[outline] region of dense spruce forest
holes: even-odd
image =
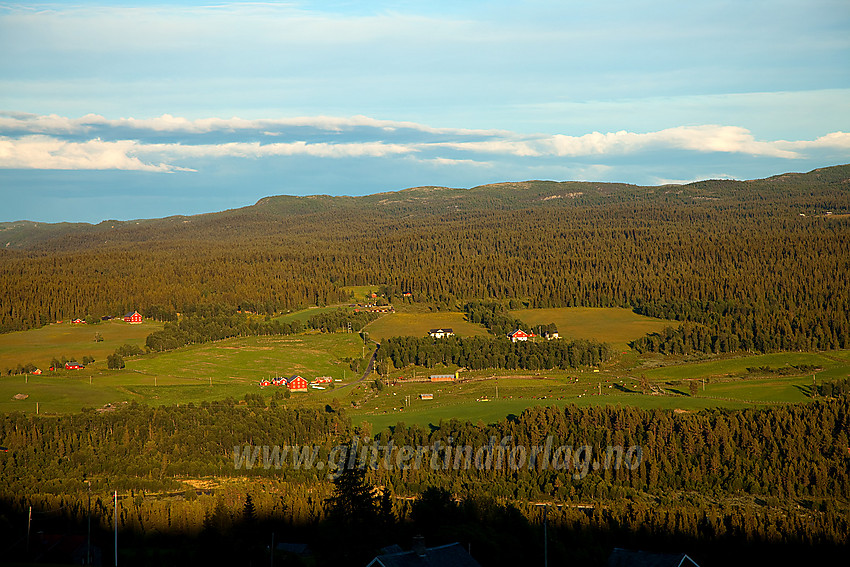
[[[314,546],[322,564],[368,560],[380,546],[404,541],[418,531],[435,543],[463,539],[486,565],[514,565],[529,553],[538,554],[540,504],[548,504],[556,560],[603,562],[611,540],[651,549],[682,548],[703,557],[777,558],[836,552],[850,539],[850,522],[839,506],[850,498],[849,458],[850,408],[846,394],[805,405],[738,411],[713,410],[691,415],[626,407],[533,408],[490,425],[448,419],[428,429],[401,424],[377,433],[372,442],[352,425],[342,409],[292,410],[252,397],[196,406],[153,408],[132,404],[113,412],[88,411],[58,418],[5,414],[0,421],[0,443],[9,450],[0,459],[3,541],[8,548],[21,540],[28,506],[32,504],[40,530],[68,520],[82,529],[87,513],[87,481],[94,495],[93,514],[99,531],[108,532],[114,520],[109,490],[119,489],[119,528],[126,546],[143,546],[151,555],[138,564],[156,559],[170,564],[206,554],[260,556],[272,528],[286,541],[307,541]],[[316,445],[319,461],[329,461],[333,446],[356,439],[369,443],[436,447],[440,463],[447,446],[481,446],[507,437],[506,448],[541,446],[552,436],[555,445],[588,445],[600,462],[607,446],[642,446],[643,456],[638,467],[590,469],[584,477],[557,468],[459,467],[365,468],[367,502],[340,520],[332,500],[339,483],[317,468],[297,467],[284,456],[280,466],[263,466],[262,454],[252,468],[234,465],[234,451],[247,444],[257,446]],[[184,481],[217,478],[218,490],[188,488]],[[330,538],[340,546],[321,545]]]
[[[800,350],[847,348],[850,338],[850,165],[800,173],[753,181],[704,181],[681,186],[639,187],[618,184],[535,182],[499,184],[466,190],[428,187],[364,197],[269,197],[248,208],[192,217],[66,226],[7,223],[1,232],[9,245],[0,253],[0,330],[25,329],[68,317],[117,313],[154,306],[178,313],[193,305],[219,303],[267,314],[300,306],[333,304],[348,298],[341,286],[384,283],[391,302],[410,292],[414,301],[454,310],[470,300],[513,301],[529,307],[568,306],[622,306],[649,315],[687,322],[635,343],[637,350],[680,353],[701,352]]]

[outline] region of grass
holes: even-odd
[[[140,324],[129,324],[122,321],[112,320],[93,325],[80,324],[74,325],[67,321],[60,324],[53,323],[41,328],[24,331],[0,334],[0,370],[16,367],[20,364],[32,363],[41,369],[46,371],[53,357],[81,360],[84,355],[92,356],[97,360],[103,360],[119,346],[128,343],[143,347],[147,336],[151,333],[162,328],[162,323],[144,322]],[[100,333],[104,340],[100,342],[94,342],[95,333]]]
[[[678,380],[691,379],[752,376],[746,369],[766,366],[777,368],[804,364],[826,369],[831,369],[837,365],[842,366],[836,360],[817,353],[777,353],[772,354],[738,357],[731,357],[705,362],[674,365],[648,370],[642,372],[649,380]],[[809,381],[812,373],[808,373]]]
[[[343,291],[352,295],[354,301],[361,302],[366,299],[367,294],[378,293],[379,285],[363,285],[361,286],[345,286],[341,288]]]
[[[376,429],[402,421],[426,426],[450,418],[491,423],[538,405],[621,405],[692,411],[713,407],[740,408],[761,404],[806,402],[813,374],[783,376],[770,373],[748,372],[746,368],[778,368],[804,364],[816,367],[817,382],[840,379],[850,376],[850,351],[819,353],[786,353],[746,356],[722,356],[695,362],[657,355],[642,355],[630,351],[598,369],[530,372],[492,370],[460,373],[465,380],[458,383],[398,383],[377,391],[372,388],[372,378],[356,385],[294,395],[285,404],[300,407],[322,407],[333,398],[340,398],[356,425],[365,420]],[[266,376],[299,374],[310,380],[321,375],[343,378],[348,385],[356,379],[344,359],[361,357],[363,345],[358,334],[303,333],[298,335],[237,338],[129,358],[125,370],[107,371],[104,357],[125,341],[138,344],[160,324],[127,325],[117,321],[94,326],[53,325],[42,329],[0,335],[0,355],[21,363],[61,356],[93,355],[99,361],[80,371],[59,371],[39,376],[5,376],[0,379],[0,412],[18,411],[48,413],[61,413],[133,400],[153,404],[179,404],[244,397],[246,393],[261,393],[265,398],[280,390],[275,387],[260,389],[257,382]],[[666,324],[619,309],[548,309],[514,312],[528,322],[556,322],[564,334],[616,342]],[[393,335],[424,336],[431,327],[452,327],[460,335],[487,333],[483,327],[465,322],[461,313],[435,313],[426,314],[397,313],[385,315],[367,327],[372,339]],[[393,378],[453,372],[455,368],[409,368],[393,371]],[[638,393],[641,375],[668,395]],[[312,308],[283,316],[305,318],[318,310]],[[700,387],[695,396],[688,395],[690,380],[700,380]],[[91,341],[96,331],[106,338],[101,344]],[[433,393],[433,401],[419,400],[420,393]],[[12,399],[18,393],[29,395],[25,400]]]
[[[321,313],[335,311],[341,306],[330,306],[328,307],[312,307],[284,314],[275,318],[277,320],[287,323],[297,320],[306,325],[306,321],[312,316]]]
[[[494,423],[512,414],[519,415],[526,409],[537,406],[559,406],[574,405],[582,407],[594,405],[628,405],[646,408],[697,410],[712,407],[739,408],[750,406],[747,402],[682,396],[655,396],[625,393],[605,387],[601,396],[593,393],[597,383],[584,381],[569,385],[561,381],[524,381],[499,379],[499,398],[495,398],[495,381],[483,383],[464,383],[436,388],[429,384],[413,384],[389,387],[361,410],[350,412],[353,423],[369,422],[375,431],[400,422],[424,426],[437,425],[441,419],[457,418],[474,422]],[[418,400],[418,394],[423,392],[434,393],[434,400]],[[411,395],[410,407],[402,407],[406,395]],[[486,395],[489,401],[479,401]],[[527,384],[517,382],[536,382]]]
[[[346,379],[350,382],[354,377],[343,357],[360,358],[361,342],[357,334],[332,334],[310,333],[295,336],[253,337],[239,338],[192,346],[164,353],[149,354],[126,359],[127,368],[119,371],[107,370],[104,362],[98,362],[78,371],[63,370],[40,376],[13,376],[0,378],[0,412],[18,411],[35,412],[37,402],[40,413],[60,413],[78,411],[83,407],[98,407],[108,404],[134,400],[154,404],[178,404],[208,400],[220,400],[230,396],[241,398],[247,393],[261,393],[267,397],[278,388],[259,389],[258,382],[267,376],[300,374],[309,380],[324,375]],[[293,394],[293,403],[315,402],[320,391],[311,391],[306,394]],[[12,399],[18,393],[29,395],[25,400]]]
[[[463,313],[457,312],[436,312],[427,314],[409,313],[393,313],[382,316],[365,327],[371,338],[378,341],[388,337],[399,336],[427,336],[430,329],[447,327],[452,329],[456,335],[465,336],[486,335],[487,331],[483,326],[467,322]]]
[[[571,308],[549,308],[516,310],[509,313],[530,326],[544,324],[555,323],[561,337],[591,339],[611,343],[620,353],[628,348],[628,343],[647,334],[660,331],[666,327],[676,325],[676,322],[639,315],[628,309],[622,308],[596,308],[575,307]]]

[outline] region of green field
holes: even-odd
[[[288,323],[296,320],[301,321],[302,324],[306,324],[306,321],[312,316],[321,313],[338,310],[339,306],[332,306],[328,307],[313,307],[292,312],[276,317],[276,319],[282,322]]]
[[[351,294],[354,301],[361,302],[365,300],[367,294],[378,293],[379,285],[363,285],[361,286],[345,286],[340,289],[345,292]]]
[[[467,322],[464,314],[459,312],[436,312],[434,313],[393,313],[382,316],[365,327],[371,339],[379,341],[385,338],[396,336],[413,336],[420,337],[427,336],[430,329],[439,328],[452,328],[455,334],[461,336],[487,335],[487,330],[483,326]]]
[[[669,380],[703,378],[744,377],[750,376],[746,368],[756,368],[766,366],[773,368],[779,368],[794,365],[809,365],[827,370],[842,366],[842,362],[831,357],[816,353],[777,353],[771,354],[740,357],[726,357],[706,362],[702,362],[670,365],[641,372],[648,378],[654,380]]]
[[[77,412],[83,407],[99,407],[105,404],[132,400],[157,404],[171,404],[220,400],[230,396],[241,398],[247,393],[260,393],[269,397],[277,387],[259,389],[258,382],[264,377],[299,374],[309,380],[325,375],[350,381],[354,378],[347,364],[340,359],[347,357],[360,358],[361,342],[357,334],[332,334],[310,333],[295,336],[253,337],[232,339],[187,347],[174,351],[144,355],[126,359],[126,368],[119,371],[108,371],[104,362],[98,362],[78,371],[64,370],[40,376],[0,376],[0,411],[6,412],[18,410],[34,412],[38,402],[40,412]],[[320,393],[326,395],[328,401],[333,390],[325,392],[312,390],[307,394],[293,394],[292,403],[316,400]],[[12,399],[17,393],[30,396],[24,400]]]
[[[850,351],[733,356],[727,355],[691,362],[656,354],[640,356],[631,350],[597,369],[550,370],[537,373],[506,370],[461,371],[461,383],[390,383],[401,379],[422,378],[430,374],[454,372],[455,368],[407,368],[394,370],[382,392],[373,388],[374,374],[364,382],[351,385],[357,379],[346,360],[369,355],[374,344],[364,345],[358,334],[309,332],[296,335],[237,338],[127,358],[124,371],[107,371],[104,357],[125,342],[142,345],[146,335],[162,326],[158,324],[129,325],[116,321],[93,326],[51,325],[41,329],[0,335],[0,359],[10,366],[31,361],[42,365],[53,356],[81,357],[88,353],[98,360],[81,371],[59,371],[38,376],[0,376],[0,412],[19,410],[44,413],[62,413],[134,400],[154,404],[176,404],[244,397],[247,393],[259,393],[267,398],[282,390],[276,387],[261,389],[258,383],[262,378],[299,373],[309,380],[324,375],[345,380],[332,389],[292,395],[286,405],[321,407],[338,397],[356,425],[365,420],[377,429],[401,421],[426,425],[453,418],[490,423],[537,405],[576,405],[617,404],[691,411],[712,407],[739,408],[762,404],[807,402],[814,373],[818,382],[847,378],[850,373]],[[623,309],[542,309],[513,312],[528,323],[555,322],[564,336],[595,338],[626,346],[624,341],[663,327],[667,322],[641,317]],[[395,335],[424,336],[433,327],[452,327],[458,335],[485,335],[485,328],[465,322],[463,313],[394,313],[383,316],[366,327],[372,340]],[[787,368],[806,364],[818,370],[783,375],[765,371],[749,372],[747,368]],[[306,320],[307,316],[333,307],[308,309],[284,315],[285,320]],[[655,387],[655,392],[641,392],[641,379]],[[699,383],[696,395],[690,395],[690,381]],[[420,393],[433,393],[434,400],[419,400]],[[97,344],[91,339],[100,331],[105,340]],[[28,395],[24,400],[13,399],[16,394]]]
[[[30,363],[46,371],[53,357],[79,360],[86,355],[92,356],[97,360],[103,360],[118,347],[126,343],[144,347],[146,337],[151,333],[162,328],[162,323],[144,322],[140,324],[130,324],[117,320],[113,320],[91,325],[83,324],[73,325],[67,321],[60,324],[50,324],[41,328],[24,331],[0,334],[0,371]],[[95,333],[100,333],[104,340],[100,342],[94,342]]]
[[[647,317],[639,315],[628,309],[622,308],[595,308],[574,307],[570,308],[551,308],[516,310],[510,314],[530,326],[555,323],[562,338],[577,338],[592,339],[610,343],[620,352],[628,348],[628,343],[647,334],[660,331],[669,326],[675,326],[677,322]]]

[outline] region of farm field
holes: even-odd
[[[837,368],[850,366],[850,362],[835,356],[829,356],[818,353],[776,353],[772,354],[717,359],[705,362],[698,362],[666,366],[642,371],[648,379],[657,380],[664,380],[752,376],[746,368],[770,367],[778,368],[796,365],[806,365],[822,368],[825,373]],[[810,381],[812,372],[808,373]]]
[[[46,372],[52,357],[74,359],[80,359],[86,355],[93,356],[97,360],[103,360],[118,347],[126,343],[144,347],[146,337],[153,332],[162,329],[163,323],[148,321],[139,324],[130,324],[117,320],[111,320],[92,325],[84,324],[72,325],[68,320],[60,324],[55,323],[36,329],[0,334],[0,371],[22,364],[32,363]],[[94,342],[95,333],[100,333],[104,340],[100,342]]]
[[[124,371],[107,371],[104,357],[125,342],[142,345],[146,335],[162,326],[158,324],[129,325],[110,321],[96,326],[55,325],[25,332],[0,335],[3,355],[29,353],[28,362],[56,356],[93,355],[98,361],[79,371],[60,371],[39,376],[5,376],[0,379],[0,411],[35,411],[37,402],[40,413],[61,413],[133,400],[153,404],[172,404],[242,398],[249,393],[270,397],[281,389],[257,387],[260,378],[298,373],[310,380],[322,374],[346,380],[327,390],[312,390],[307,394],[293,394],[286,405],[321,406],[338,397],[356,425],[365,420],[377,429],[400,421],[425,425],[450,418],[492,422],[536,405],[575,405],[619,404],[692,411],[710,407],[741,408],[755,404],[806,402],[814,373],[818,382],[850,376],[850,350],[821,353],[785,353],[737,357],[725,356],[697,362],[683,362],[675,357],[628,355],[629,365],[621,364],[626,357],[598,369],[549,370],[536,373],[508,370],[461,371],[462,383],[398,383],[377,391],[372,386],[375,374],[361,384],[349,385],[360,376],[351,371],[346,359],[368,357],[374,344],[364,346],[359,334],[310,332],[296,335],[236,338],[128,358]],[[394,312],[375,321],[368,328],[371,339],[400,334],[425,335],[431,327],[451,326],[460,334],[487,334],[483,327],[465,322],[461,313],[408,314]],[[597,338],[610,340],[628,335],[628,330],[614,331],[591,323],[609,311],[640,326],[647,322],[624,310],[556,310],[527,310],[541,320],[573,311],[582,318]],[[456,368],[411,367],[394,370],[389,381],[454,372]],[[746,368],[780,368],[805,364],[819,370],[786,376],[762,371],[750,372]],[[639,380],[642,376],[666,395],[639,393]],[[312,309],[291,313],[285,317],[305,317],[320,310]],[[698,393],[689,396],[690,380],[700,380]],[[102,343],[89,342],[97,330],[105,337]],[[433,401],[419,400],[420,393],[434,393]],[[15,394],[27,394],[26,400],[14,399]]]
[[[713,407],[734,408],[751,407],[756,404],[797,403],[810,401],[808,394],[812,381],[812,373],[785,376],[750,374],[746,369],[751,367],[807,364],[823,368],[816,373],[818,382],[850,377],[850,363],[847,350],[827,353],[787,353],[731,358],[700,363],[693,363],[633,372],[575,370],[567,371],[541,371],[539,377],[482,379],[486,377],[522,374],[516,371],[496,371],[462,372],[461,376],[471,376],[474,380],[456,384],[406,383],[390,386],[351,414],[355,423],[365,420],[377,429],[401,421],[423,425],[434,424],[451,417],[489,423],[536,405],[631,405],[644,408],[677,409],[692,411]],[[641,373],[667,395],[642,394],[638,388],[638,378]],[[705,386],[701,384],[695,396],[689,395],[688,380],[707,378]],[[455,369],[432,369],[416,368],[419,377],[435,373],[450,372]],[[434,393],[434,400],[418,400],[420,393]],[[412,378],[413,368],[392,374]],[[401,408],[406,395],[411,395],[411,406]],[[498,384],[499,398],[495,397]]]
[[[262,378],[270,376],[300,374],[309,380],[325,375],[343,379],[344,369],[350,379],[352,373],[342,358],[359,358],[361,354],[361,341],[358,335],[353,333],[306,333],[297,335],[250,337],[238,338],[192,346],[174,351],[157,355],[145,355],[128,361],[126,369],[143,374],[177,378],[225,380],[244,380],[254,385]]]
[[[597,308],[572,307],[568,308],[550,308],[515,310],[509,313],[530,326],[551,323],[555,323],[562,338],[574,338],[593,339],[603,342],[610,342],[619,353],[628,348],[628,343],[647,334],[660,331],[669,326],[676,326],[678,322],[641,316],[626,308]]]
[[[361,342],[357,334],[332,334],[310,333],[295,336],[238,338],[192,346],[164,353],[149,354],[125,359],[126,368],[119,371],[106,370],[105,361],[99,361],[79,371],[64,370],[40,376],[5,376],[0,379],[0,411],[35,411],[37,401],[40,413],[58,413],[78,411],[83,407],[99,407],[109,403],[136,401],[157,404],[171,404],[221,400],[230,396],[241,398],[248,393],[260,393],[265,396],[272,395],[276,388],[261,390],[258,386],[259,380],[267,376],[300,374],[309,380],[324,375],[351,380],[355,377],[342,358],[360,358]],[[319,391],[311,391],[307,394],[293,394],[293,404],[315,399]],[[26,400],[14,400],[15,394],[27,394]]]
[[[311,316],[326,312],[334,311],[340,307],[338,306],[331,306],[327,307],[312,307],[285,314],[274,318],[282,322],[287,323],[297,320],[304,324]]]
[[[487,329],[478,324],[469,323],[465,318],[465,314],[458,312],[438,312],[425,314],[415,313],[391,313],[383,316],[367,325],[365,329],[369,334],[369,338],[379,342],[385,338],[396,336],[413,336],[418,337],[427,336],[429,330],[442,327],[452,328],[456,335],[463,336],[487,335]]]
[[[378,293],[379,285],[363,285],[361,286],[343,286],[341,289],[345,292],[351,294],[353,301],[363,301],[367,294]]]

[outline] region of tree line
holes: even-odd
[[[583,366],[595,366],[608,360],[612,354],[610,345],[592,340],[512,341],[506,337],[470,337],[451,336],[443,338],[421,337],[393,337],[382,340],[375,358],[380,361],[391,361],[394,368],[403,368],[413,364],[430,368],[438,365],[457,366],[473,370],[489,368],[533,370],[577,368]]]
[[[395,519],[384,535],[401,537],[417,526],[435,538],[455,538],[474,523],[501,535],[511,526],[523,533],[541,522],[539,503],[551,503],[550,525],[568,541],[583,537],[602,550],[613,537],[645,546],[674,547],[765,546],[777,553],[798,546],[845,549],[850,533],[850,515],[845,504],[850,496],[850,401],[844,393],[805,404],[742,410],[710,410],[689,414],[625,407],[536,407],[491,424],[446,420],[427,428],[398,424],[369,438],[369,443],[433,447],[439,459],[448,446],[485,447],[493,438],[509,452],[517,447],[544,446],[551,436],[555,446],[589,446],[593,456],[603,456],[608,445],[642,447],[642,459],[638,468],[590,468],[584,477],[556,467],[446,468],[366,469],[362,481],[374,487],[378,505],[382,494],[422,498],[433,509],[413,511],[409,500],[391,498],[383,517]],[[112,516],[107,493],[114,489],[134,496],[121,502],[120,529],[142,541],[161,533],[200,535],[220,524],[225,532],[240,523],[248,492],[258,520],[281,522],[307,541],[318,542],[338,532],[332,500],[335,488],[325,469],[296,467],[284,460],[281,468],[234,468],[234,446],[317,445],[320,461],[329,459],[334,446],[363,440],[342,408],[309,409],[289,408],[286,401],[255,395],[246,400],[158,407],[131,404],[111,412],[86,411],[73,415],[46,417],[13,413],[0,416],[0,445],[9,450],[0,455],[0,500],[8,517],[23,518],[30,503],[36,510],[61,510],[58,516],[79,520],[85,517],[86,482],[91,482],[99,522],[108,530]],[[224,483],[211,494],[189,489],[184,478],[248,478],[246,485]],[[509,549],[471,531],[467,541],[494,546],[492,565],[503,564],[497,556],[513,557]],[[443,513],[446,525],[421,523],[417,518],[432,518]],[[383,537],[361,540],[370,554]],[[563,550],[564,556],[575,559],[575,551]]]

